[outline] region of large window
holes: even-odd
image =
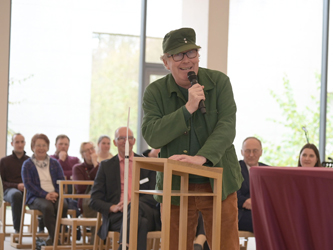
[[[102,109],[95,105],[104,105],[109,107],[113,111],[100,125],[97,131],[101,134],[107,134],[113,138],[114,126],[107,126],[111,123],[117,126],[126,125],[127,120],[115,122],[115,117],[127,103],[120,103],[126,98],[133,100],[137,99],[136,87],[138,79],[138,65],[133,64],[138,61],[138,40],[134,47],[129,47],[126,55],[119,56],[110,67],[117,74],[108,76],[109,88],[115,87],[116,82],[120,88],[114,88],[112,95],[101,98],[94,87],[94,72],[101,70],[96,68],[96,62],[92,59],[97,57],[96,46],[96,32],[121,34],[113,40],[121,44],[115,45],[124,49],[126,45],[130,45],[130,39],[122,34],[140,36],[141,1],[130,0],[118,1],[96,0],[59,0],[55,1],[19,0],[13,0],[12,7],[10,75],[11,83],[9,97],[10,103],[9,108],[8,127],[11,132],[21,132],[26,138],[27,143],[26,152],[31,155],[29,144],[32,136],[36,133],[45,133],[51,140],[50,154],[55,151],[54,142],[56,136],[62,133],[67,134],[71,140],[69,154],[79,156],[79,147],[81,142],[91,140],[96,141],[96,136],[91,136],[96,128],[96,118]],[[117,92],[127,88],[135,91],[120,101],[121,94]],[[119,70],[120,66],[130,68],[130,72],[124,69]],[[132,112],[132,120],[136,119],[137,114]],[[110,102],[105,103],[105,98],[109,98]],[[12,148],[8,145],[8,154]],[[127,57],[130,52],[132,57]]]
[[[230,1],[229,46],[228,73],[231,79],[238,108],[237,117],[237,135],[235,143],[240,160],[242,157],[240,153],[242,141],[249,136],[259,136],[262,140],[264,149],[262,161],[272,165],[287,165],[296,166],[299,152],[301,148],[307,141],[302,127],[306,127],[310,142],[319,145],[319,111],[322,31],[322,1],[310,0],[302,2],[296,1],[284,1],[240,0],[238,1]]]

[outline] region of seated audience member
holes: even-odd
[[[99,164],[97,160],[97,155],[95,151],[95,148],[92,142],[83,142],[80,148],[80,152],[84,161],[83,163],[76,164],[73,169],[73,180],[94,180],[98,169],[99,168]],[[76,193],[81,194],[88,192],[86,190],[91,188],[86,185],[75,185]],[[88,216],[85,212],[84,210],[90,210],[90,207],[82,207],[82,199],[78,199],[78,206],[80,209],[84,217],[92,217],[94,216]],[[97,212],[93,210],[95,218],[97,214]]]
[[[67,179],[67,180],[71,180],[72,174],[72,170],[75,164],[81,163],[80,162],[79,158],[73,156],[69,156],[68,153],[69,146],[70,144],[70,140],[68,136],[66,135],[61,134],[56,137],[56,141],[55,146],[56,146],[56,150],[55,154],[50,156],[52,158],[56,159],[60,164]],[[71,193],[71,189],[67,192]]]
[[[317,148],[314,144],[306,143],[302,148],[300,152],[298,163],[298,166],[301,167],[321,167],[322,165],[320,159],[320,157],[319,152]]]
[[[20,229],[21,213],[22,209],[22,205],[24,186],[21,175],[22,166],[23,162],[29,158],[25,153],[24,149],[25,145],[25,139],[22,134],[17,133],[12,136],[12,140],[11,145],[13,146],[13,150],[11,155],[4,157],[0,161],[0,169],[1,177],[3,185],[4,197],[3,195],[4,200],[11,203],[12,216],[15,233],[19,233]]]
[[[34,153],[31,158],[27,159],[23,164],[22,169],[22,177],[24,185],[27,191],[26,204],[32,209],[36,209],[42,212],[43,216],[43,221],[49,233],[49,235],[46,241],[46,245],[52,245],[55,233],[56,219],[58,206],[59,190],[58,180],[64,180],[64,174],[60,164],[56,160],[51,158],[46,154],[49,149],[49,140],[47,136],[43,134],[35,134],[31,141],[31,149]],[[67,216],[67,203],[65,200],[62,215],[63,218]]]
[[[94,146],[92,142],[83,142],[80,147],[80,151],[81,155],[85,162],[74,165],[73,169],[73,173],[72,180],[94,180],[98,169],[99,168],[99,164],[97,160],[97,155]],[[84,218],[96,218],[98,212],[89,207],[89,199],[78,199],[78,203],[77,205]],[[83,185],[75,185],[75,189],[78,194],[89,193],[91,189],[91,186]],[[92,235],[91,242],[92,243],[94,242],[95,228],[94,226],[91,230]]]
[[[244,159],[239,161],[241,168],[241,172],[243,176],[244,180],[241,187],[237,192],[238,202],[238,208],[239,230],[241,230],[253,232],[252,216],[251,211],[252,210],[250,194],[250,168],[254,166],[268,166],[258,161],[262,154],[262,148],[261,141],[254,137],[247,137],[243,142],[241,153]]]
[[[129,204],[131,200],[132,166],[134,156],[140,156],[131,151],[135,143],[135,139],[131,130],[128,131],[129,153],[129,160],[128,193],[124,194],[124,181],[125,147],[127,127],[121,127],[116,130],[115,135],[114,144],[118,150],[118,154],[112,158],[101,162],[92,188],[92,192],[90,206],[102,214],[103,218],[103,223],[97,234],[104,240],[109,231],[116,231],[120,232],[120,245],[118,249],[122,250],[122,227],[124,195],[128,195],[128,200]],[[159,212],[155,205],[157,204],[152,195],[144,194],[140,194],[138,229],[138,250],[146,250],[147,235],[148,231],[160,230],[160,220],[156,221],[156,216]],[[142,169],[140,173],[140,180],[144,180],[139,189],[148,190],[154,190],[156,181],[156,172],[148,170]],[[129,237],[129,231],[130,217],[128,216],[127,234]],[[130,211],[130,205],[128,206],[128,215]],[[128,244],[128,236],[127,241]]]
[[[111,141],[110,137],[106,135],[103,135],[99,137],[98,142],[98,148],[97,153],[98,159],[97,157],[98,162],[100,162],[107,159],[110,159],[114,156],[110,153]]]

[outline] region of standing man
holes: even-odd
[[[80,163],[80,162],[79,158],[73,156],[69,156],[68,153],[69,146],[70,144],[70,140],[68,136],[63,134],[56,136],[56,143],[55,141],[56,150],[55,154],[50,156],[52,158],[56,159],[60,164],[64,172],[64,174],[67,180],[71,180],[72,174],[72,170],[75,164]],[[71,187],[70,185],[68,188],[68,192],[70,193],[72,192]]]
[[[19,233],[20,229],[21,214],[22,208],[22,202],[23,196],[24,186],[21,175],[21,171],[23,162],[29,158],[25,153],[24,149],[25,145],[25,139],[23,135],[19,133],[17,133],[12,136],[12,140],[11,144],[13,148],[12,154],[0,160],[0,169],[4,192],[4,200],[11,203],[12,214],[13,222],[15,233]]]
[[[239,161],[241,168],[241,172],[243,176],[244,180],[241,187],[237,192],[238,201],[238,205],[239,213],[238,211],[239,225],[239,230],[241,230],[253,232],[252,216],[251,212],[252,208],[250,194],[250,185],[249,174],[251,166],[268,166],[258,161],[262,154],[262,145],[260,140],[255,137],[248,137],[243,141],[241,153],[244,159]]]
[[[139,157],[132,150],[135,140],[132,130],[128,130],[129,154],[129,159],[128,194],[124,194],[124,179],[125,157],[126,127],[121,127],[116,130],[115,135],[114,144],[118,150],[118,154],[112,158],[101,162],[92,188],[92,192],[90,206],[94,209],[102,214],[103,218],[103,222],[101,227],[98,232],[101,239],[105,240],[109,231],[116,231],[120,232],[120,245],[118,250],[122,250],[122,233],[123,207],[124,195],[127,195],[129,204],[128,209],[127,244],[129,237],[131,189],[133,156]],[[146,250],[147,236],[148,231],[160,230],[160,221],[159,212],[156,207],[157,203],[154,199],[152,195],[144,194],[140,194],[138,224],[138,250]],[[145,190],[153,190],[156,182],[156,172],[144,169],[140,171],[140,189]]]
[[[161,58],[166,68],[170,70],[170,74],[152,83],[146,88],[143,99],[143,106],[144,114],[142,126],[142,134],[149,145],[154,148],[161,148],[160,157],[206,166],[223,168],[223,172],[221,236],[221,250],[239,250],[237,210],[237,196],[236,192],[240,187],[243,180],[233,144],[235,135],[236,107],[229,78],[224,73],[199,67],[199,52],[200,46],[196,45],[196,34],[192,28],[182,28],[170,32],[165,35],[163,42],[163,54]],[[207,240],[211,249],[212,239],[212,212],[213,202],[212,197],[189,197],[187,238],[187,249],[192,249],[198,221],[198,211],[201,211],[204,222]],[[179,221],[179,197],[172,197],[170,241],[170,249],[178,249]],[[189,190],[195,191],[212,192],[212,185],[211,180],[194,175],[190,175]],[[156,182],[156,189],[163,190],[163,173],[157,171]],[[198,84],[192,85],[187,76],[191,70],[198,76]],[[174,176],[172,182],[172,190],[180,190],[180,178]],[[205,100],[206,114],[201,112],[198,108],[200,100]],[[156,201],[162,202],[161,197],[155,196]]]

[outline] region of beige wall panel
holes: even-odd
[[[7,129],[8,107],[8,93],[9,71],[9,58],[10,36],[10,16],[11,0],[0,0],[0,32],[1,36],[0,43],[0,100],[0,157],[4,157],[6,153],[7,135]]]

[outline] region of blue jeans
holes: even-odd
[[[5,190],[4,195],[4,200],[11,203],[12,215],[13,220],[13,224],[15,231],[19,232],[20,230],[20,225],[22,208],[23,192],[15,188],[9,188]]]

